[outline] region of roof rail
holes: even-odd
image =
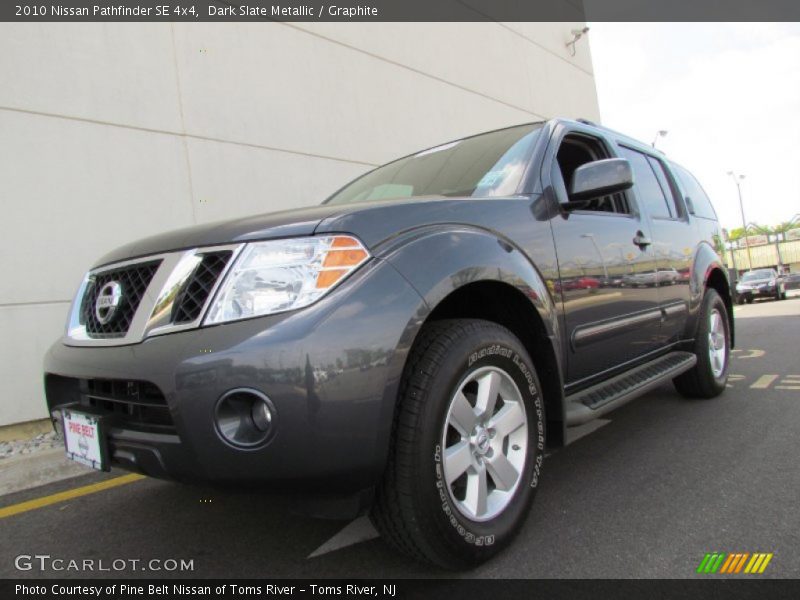
[[[590,120],[583,118],[578,118],[577,121],[578,122],[592,126],[599,126],[594,122]]]

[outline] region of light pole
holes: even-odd
[[[588,238],[592,243],[600,258],[604,274],[604,277],[607,283],[609,278],[606,263],[602,253],[595,239],[594,234],[588,233],[584,233],[586,234],[581,234],[580,238]]]
[[[660,137],[664,137],[668,134],[668,130],[658,130],[656,134],[651,145],[654,149],[656,146],[656,144],[659,138]]]
[[[742,198],[741,186],[741,182],[746,176],[742,174],[737,174],[732,171],[728,171],[727,174],[733,178],[736,184],[738,193],[743,229],[744,227],[744,232],[748,261],[748,266],[751,271],[753,267],[751,256],[751,252],[749,242],[749,237],[747,233],[747,228]]]

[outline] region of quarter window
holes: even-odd
[[[694,176],[684,168],[672,163],[671,166],[677,178],[685,197],[693,208],[695,216],[708,219],[717,220],[716,214],[710,200]]]

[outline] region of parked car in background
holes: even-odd
[[[783,276],[779,275],[775,269],[759,269],[746,272],[740,279],[736,287],[736,295],[738,304],[752,303],[755,298],[772,298],[776,300],[781,300],[786,298],[785,284]]]
[[[677,283],[680,277],[678,271],[674,268],[667,267],[669,268],[661,268],[657,270],[657,285],[673,285]]]
[[[796,272],[794,273],[790,273],[784,276],[784,289],[789,290],[800,289],[800,272]]]
[[[577,278],[563,279],[556,283],[555,286],[556,291],[562,291],[591,290],[600,287],[601,281],[592,277],[575,277]]]
[[[673,285],[679,281],[679,272],[674,268],[660,268],[658,269],[627,275],[623,279],[623,284],[635,287],[653,287],[661,285]]]
[[[630,287],[652,287],[656,285],[657,279],[657,274],[655,270],[646,271],[624,275],[623,281],[624,285]]]
[[[607,277],[603,277],[599,279],[600,287],[620,287],[624,286],[624,275],[610,275]]]

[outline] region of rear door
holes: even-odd
[[[690,285],[690,273],[696,242],[696,232],[689,219],[688,213],[670,172],[660,157],[641,148],[634,148],[623,143],[618,146],[620,155],[631,163],[636,184],[632,192],[640,210],[649,214],[652,237],[652,247],[657,266],[655,285],[658,289],[658,301],[663,314],[660,336],[664,344],[681,338],[689,315]]]
[[[556,127],[543,163],[542,180],[546,192],[553,195],[561,208],[551,221],[558,259],[559,275],[554,294],[562,309],[563,326],[569,342],[565,346],[568,384],[580,385],[583,381],[642,357],[657,347],[661,316],[658,304],[658,290],[654,287],[631,287],[625,283],[629,278],[655,271],[656,265],[650,242],[651,235],[649,222],[624,193],[597,199],[579,210],[565,210],[563,203],[568,200],[567,192],[573,172],[580,164],[615,156],[612,144],[594,128],[573,124]]]

